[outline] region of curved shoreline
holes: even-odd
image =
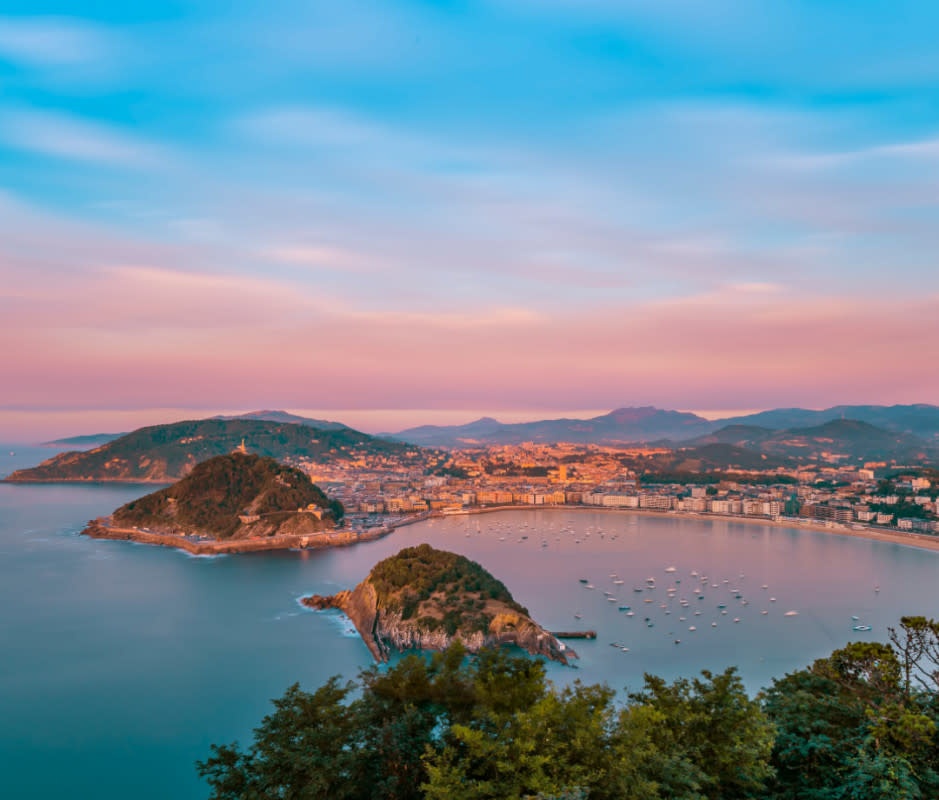
[[[180,534],[161,533],[111,525],[105,518],[98,518],[78,533],[91,538],[133,542],[180,549],[192,555],[215,555],[282,550],[311,550],[347,546],[384,537],[394,531],[394,526],[366,531],[342,530],[300,535],[296,534],[233,540],[213,540],[190,537]]]
[[[132,528],[121,528],[106,524],[106,517],[95,520],[79,532],[92,538],[130,541],[177,548],[194,555],[209,555],[282,550],[318,549],[353,545],[385,537],[397,529],[436,519],[460,516],[472,516],[507,511],[569,511],[628,515],[716,522],[728,522],[822,533],[901,545],[939,552],[939,536],[876,529],[867,527],[851,528],[836,524],[828,525],[801,518],[778,519],[681,511],[665,511],[568,505],[529,505],[525,504],[470,508],[448,513],[432,512],[395,520],[382,526],[361,530],[341,530],[304,536],[292,535],[230,541],[217,541],[191,538],[182,535],[151,532]]]
[[[812,520],[792,517],[779,519],[671,510],[666,511],[575,505],[529,505],[525,504],[472,508],[437,516],[467,516],[504,511],[536,511],[543,510],[606,513],[665,518],[691,519],[701,521],[713,521],[732,522],[802,531],[809,531],[903,545],[939,552],[939,536],[880,529],[867,527],[851,528],[834,523],[830,526]]]

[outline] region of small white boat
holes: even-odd
[[[711,627],[717,627],[717,623],[716,622],[712,622],[711,625]]]
[[[873,626],[869,625],[854,625],[853,628],[854,631],[871,631]]]
[[[770,602],[776,602],[776,598],[774,597],[770,597]]]
[[[797,611],[788,611],[786,612],[785,612],[784,616],[789,617],[797,616],[799,612]]]
[[[734,618],[733,621],[734,623],[738,623],[740,622],[740,618]]]
[[[663,570],[667,573],[673,573],[677,571],[677,570],[674,566],[670,566]]]
[[[763,615],[768,615],[768,611],[764,610],[760,613]]]
[[[692,625],[693,626],[689,626],[688,630],[691,631],[696,631],[696,626]]]

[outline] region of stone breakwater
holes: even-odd
[[[153,545],[177,548],[194,555],[216,555],[290,549],[314,549],[350,545],[379,538],[391,532],[386,529],[365,531],[347,530],[338,530],[300,535],[286,535],[226,540],[215,540],[179,534],[142,530],[138,528],[115,526],[110,518],[99,518],[90,522],[81,533],[92,538],[131,541]]]
[[[351,591],[345,590],[331,596],[314,595],[300,600],[305,606],[315,609],[335,608],[344,612],[352,621],[375,660],[384,663],[394,651],[417,650],[444,650],[456,639],[460,639],[469,652],[476,652],[485,647],[515,645],[533,655],[540,655],[567,665],[570,659],[578,657],[575,651],[557,640],[557,638],[526,616],[507,608],[505,612],[495,614],[490,622],[489,630],[450,635],[441,630],[427,630],[412,620],[403,620],[400,611],[392,612],[380,607],[378,596],[371,582],[366,579]]]

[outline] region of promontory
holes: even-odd
[[[373,455],[399,456],[415,448],[396,442],[388,442],[348,428],[320,429],[305,425],[257,419],[230,419],[191,420],[142,428],[87,451],[60,453],[32,468],[17,470],[2,480],[6,482],[80,482],[105,481],[168,483],[184,477],[200,462],[239,449],[284,461],[306,458],[323,463],[342,463]]]
[[[178,545],[177,539],[192,537],[224,543],[261,543],[275,537],[288,540],[299,539],[333,529],[345,512],[340,501],[330,499],[300,470],[280,464],[272,458],[235,452],[206,460],[196,465],[187,476],[168,487],[130,502],[116,510],[111,517],[95,520],[83,533],[101,538],[126,538],[160,544]]]
[[[443,650],[458,638],[471,653],[484,647],[515,645],[534,655],[540,655],[565,664],[577,654],[531,619],[527,610],[516,602],[505,586],[477,563],[459,555],[422,544],[401,551],[375,565],[366,579],[351,590],[345,590],[331,596],[314,595],[303,599],[304,605],[315,609],[338,608],[352,620],[376,661],[386,661],[392,652],[411,649]]]

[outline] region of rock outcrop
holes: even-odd
[[[351,619],[376,661],[385,662],[394,651],[417,650],[443,650],[458,638],[471,653],[488,646],[515,645],[530,653],[566,664],[577,654],[530,618],[526,610],[513,601],[504,586],[477,564],[456,554],[435,550],[426,544],[415,548],[408,548],[377,565],[366,579],[351,590],[345,590],[331,596],[312,595],[301,600],[306,606],[316,609],[336,608],[341,610]],[[389,581],[389,573],[397,572],[399,581]],[[414,578],[413,586],[407,583],[408,574]]]

